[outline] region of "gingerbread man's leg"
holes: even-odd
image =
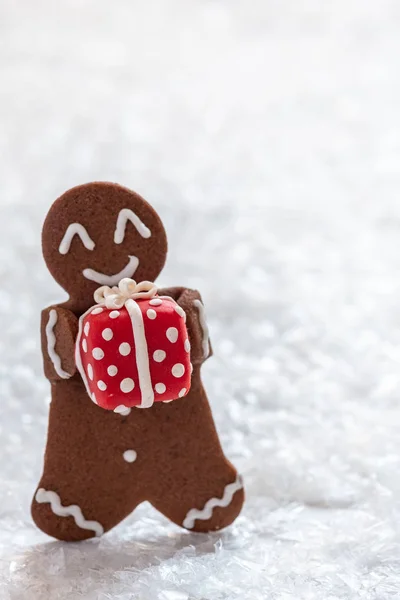
[[[38,527],[48,534],[60,540],[77,541],[100,535],[113,527],[130,513],[145,497],[142,480],[142,468],[139,459],[135,465],[136,478],[131,477],[132,462],[137,455],[133,447],[132,434],[124,416],[102,409],[91,402],[81,381],[76,378],[52,384],[52,400],[50,409],[49,428],[43,475],[36,490],[32,504],[32,516]]]
[[[245,498],[241,478],[223,454],[215,428],[205,392],[200,379],[199,368],[194,369],[191,391],[185,398],[160,407],[160,411],[169,415],[170,426],[164,433],[165,446],[163,456],[159,458],[159,468],[158,477],[154,478],[155,486],[149,499],[154,506],[172,521],[192,531],[204,532],[222,529],[232,523],[240,512]]]

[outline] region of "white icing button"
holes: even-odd
[[[85,338],[84,338],[82,342],[82,347],[85,353],[86,353],[88,349],[87,346],[87,342]]]
[[[113,337],[113,333],[112,329],[108,328],[107,328],[103,330],[102,335],[103,339],[107,341],[110,341]]]
[[[180,316],[183,318],[186,318],[186,314],[185,312],[179,305],[175,304],[174,306],[175,310],[178,314]]]
[[[129,355],[131,351],[131,347],[129,343],[125,342],[119,346],[119,351],[122,356],[127,356]]]
[[[108,374],[112,377],[116,375],[118,372],[118,368],[114,365],[110,365],[107,369]]]
[[[187,353],[189,353],[191,349],[191,345],[188,339],[186,339],[184,343],[184,348]]]
[[[160,306],[162,304],[162,300],[159,298],[155,298],[151,300],[150,300],[149,304],[152,306]]]
[[[137,458],[137,454],[135,450],[127,450],[123,453],[123,457],[125,461],[131,463],[135,462],[136,458]]]
[[[97,308],[95,308],[91,313],[92,315],[96,315],[101,313],[103,312],[103,308],[99,307]]]
[[[101,380],[100,379],[97,383],[98,388],[102,391],[105,391],[107,389],[107,385]]]
[[[84,333],[87,337],[88,336],[90,328],[90,323],[88,322],[87,321],[84,327]]]
[[[178,398],[181,398],[186,394],[187,390],[188,389],[184,388],[182,389],[181,389],[178,396],[180,397]]]
[[[162,362],[166,357],[166,352],[162,350],[156,350],[153,354],[153,359],[157,362]]]
[[[119,317],[120,313],[119,311],[115,310],[111,312],[110,312],[109,316],[111,319],[115,319]]]
[[[178,337],[178,332],[177,328],[173,327],[167,328],[166,335],[168,339],[171,343],[175,343],[177,341]]]
[[[165,393],[166,389],[166,388],[165,384],[161,383],[157,383],[155,386],[155,390],[158,394],[162,394]]]
[[[93,349],[92,353],[93,357],[97,360],[100,360],[104,358],[104,353],[102,349],[98,347],[97,347]]]
[[[172,373],[174,377],[179,378],[183,376],[185,372],[185,368],[183,364],[181,363],[176,363],[172,368]]]
[[[122,392],[127,393],[131,392],[134,389],[135,385],[134,380],[130,378],[126,378],[121,381],[120,388]]]
[[[93,369],[91,364],[88,364],[87,371],[90,379],[93,380]]]
[[[120,405],[116,407],[113,412],[120,414],[123,416],[126,416],[130,414],[131,410],[131,408],[127,407],[124,405]]]
[[[156,319],[157,315],[156,311],[152,309],[148,309],[146,315],[147,313],[147,317],[152,320]]]

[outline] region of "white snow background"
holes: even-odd
[[[0,313],[1,317],[0,482],[0,599],[177,600],[384,600],[400,598],[400,407],[400,4],[390,0],[189,0],[107,1],[103,0],[2,0],[0,4]],[[204,377],[225,450],[244,475],[247,491],[246,507],[234,526],[219,534],[195,536],[174,526],[146,504],[99,541],[68,545],[53,541],[35,528],[29,514],[30,501],[41,471],[50,388],[43,376],[39,343],[39,310],[64,297],[45,269],[40,250],[40,226],[52,200],[73,185],[97,179],[117,181],[138,191],[156,207],[166,224],[170,245],[169,261],[161,282],[199,288],[207,305],[215,356],[204,368]]]

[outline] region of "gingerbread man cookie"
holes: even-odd
[[[32,502],[32,516],[39,529],[60,540],[77,541],[101,535],[116,525],[145,500],[173,522],[189,530],[203,532],[218,530],[231,524],[240,512],[245,497],[241,478],[223,454],[200,375],[201,364],[212,354],[202,300],[198,292],[180,287],[158,290],[154,282],[164,266],[167,252],[166,235],[160,218],[148,203],[132,191],[112,183],[91,183],[70,189],[53,204],[44,223],[42,240],[44,258],[53,278],[70,294],[67,302],[47,308],[42,313],[41,333],[45,375],[52,384],[48,434],[43,473]]]

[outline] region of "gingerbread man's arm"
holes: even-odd
[[[57,306],[52,306],[42,311],[41,322],[41,338],[45,377],[51,381],[58,381],[72,377],[76,371],[75,358],[74,354],[75,348],[75,342],[78,330],[78,319],[72,312],[64,308]]]
[[[161,296],[171,296],[177,303],[185,311],[187,319],[186,323],[188,330],[191,347],[191,362],[195,365],[200,365],[208,358],[212,355],[212,351],[202,298],[198,291],[180,287],[160,289],[157,293]]]

